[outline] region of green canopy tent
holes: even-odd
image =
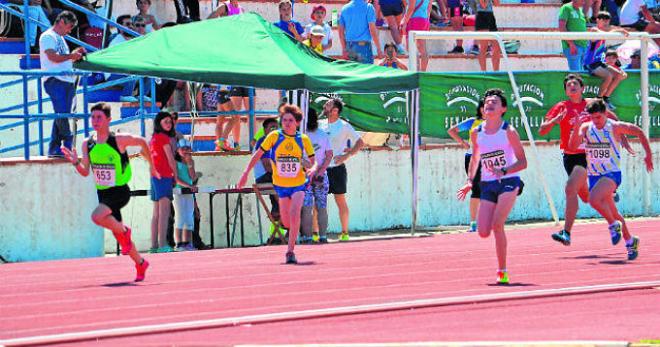
[[[396,91],[409,91],[408,114],[412,149],[411,154],[413,178],[412,183],[412,232],[416,224],[417,204],[418,130],[419,104],[418,73],[341,60],[335,60],[318,54],[308,47],[297,41],[255,13],[248,13],[243,15],[220,18],[162,29],[118,45],[89,54],[84,60],[75,63],[74,67],[78,69],[192,81],[272,89],[303,90],[303,111],[306,116],[308,91],[320,93],[376,93]]]

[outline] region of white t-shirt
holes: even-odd
[[[40,53],[40,62],[42,70],[50,72],[69,71],[73,69],[73,64],[72,60],[67,60],[60,63],[56,63],[49,60],[45,52],[50,49],[52,49],[60,55],[65,55],[70,54],[69,48],[63,37],[55,32],[52,27],[41,34],[39,41]],[[62,81],[71,83],[75,82],[75,76],[53,76]]]
[[[117,34],[108,45],[108,47],[110,47],[128,41],[122,34]]]
[[[328,135],[333,153],[334,157],[344,154],[345,149],[349,148],[348,144],[350,139],[350,147],[354,146],[356,142],[360,139],[360,136],[349,123],[341,119],[340,119],[333,123],[329,123],[327,119],[319,120],[319,125],[318,129],[323,131]],[[328,167],[333,167],[337,166],[333,158],[333,162]]]
[[[644,0],[627,0],[621,8],[620,14],[619,19],[620,17],[620,25],[629,25],[633,24],[638,21],[639,17],[640,8],[645,4]]]
[[[325,22],[324,21],[323,26],[323,27],[325,31],[325,35],[322,41],[322,46],[327,46],[330,39],[332,39],[332,28]],[[315,24],[314,22],[311,23],[306,25],[303,37],[308,38],[309,38],[311,29]]]
[[[318,167],[325,161],[325,155],[326,151],[331,150],[330,142],[327,134],[318,128],[316,131],[310,132],[305,133],[310,139],[315,153],[314,157]]]

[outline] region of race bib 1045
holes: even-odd
[[[492,172],[495,169],[501,168],[507,166],[504,150],[498,150],[492,152],[481,154],[481,163],[483,168]]]
[[[115,187],[115,176],[116,178],[115,170],[115,166],[111,164],[93,164],[92,169],[96,183],[97,185],[111,187]]]
[[[586,152],[588,161],[592,163],[601,163],[610,162],[612,156],[611,153],[611,143],[586,143]]]

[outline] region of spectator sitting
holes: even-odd
[[[266,151],[259,162],[255,166],[253,171],[256,183],[273,183],[272,174],[273,170],[272,165],[273,156],[271,151]],[[269,133],[278,129],[278,122],[276,118],[268,118],[262,122],[263,135],[264,135],[258,139],[254,148],[259,148]],[[276,195],[269,195],[271,203],[271,214],[275,219],[279,220],[280,217],[278,200]]]
[[[619,17],[620,19],[620,25],[625,28],[631,28],[638,31],[644,31],[653,34],[660,33],[660,25],[653,16],[644,0],[627,0],[621,8]],[[660,39],[656,38],[654,40],[656,44],[660,46]]]
[[[144,23],[146,24],[145,33],[149,33],[155,30],[157,30],[161,27],[157,19],[153,14],[149,14],[149,9],[151,5],[151,0],[136,0],[136,5],[139,11],[139,13],[134,17],[140,17],[144,18]]]
[[[636,50],[630,57],[630,64],[625,69],[641,69],[641,54],[640,50]],[[650,69],[660,69],[660,58],[657,54],[649,58],[648,67]]]
[[[77,24],[76,16],[71,12],[63,10],[57,17],[53,26],[41,34],[39,41],[41,68],[47,72],[71,71],[73,62],[80,60],[86,52],[82,46],[70,52],[64,37],[70,33]],[[60,75],[58,76],[49,76],[44,83],[44,89],[51,99],[53,106],[54,114],[67,114],[71,113],[76,86],[74,76],[68,75]],[[68,118],[58,118],[53,121],[51,137],[48,153],[49,157],[63,157],[61,146],[71,149],[72,145],[73,135],[70,130]]]
[[[292,3],[288,0],[280,0],[278,5],[279,11],[279,16],[280,20],[273,24],[298,41],[302,41],[304,38],[300,35],[305,32],[301,24],[297,21],[292,19]]]
[[[221,2],[218,6],[207,18],[208,19],[218,18],[227,16],[229,15],[229,11],[227,3]]]
[[[586,19],[582,9],[581,2],[584,0],[572,0],[571,2],[564,5],[560,8],[559,15],[559,30],[565,32],[586,32]],[[563,53],[567,59],[569,71],[582,71],[584,64],[584,60],[588,45],[588,41],[584,40],[564,40],[562,44]]]
[[[407,66],[400,61],[397,56],[397,51],[396,47],[398,47],[393,43],[389,43],[385,45],[384,50],[385,54],[385,58],[381,60],[378,64],[380,66],[390,67],[392,68],[404,70],[408,70]]]
[[[374,60],[373,54],[372,43],[375,43],[377,50],[377,58],[382,58],[382,52],[379,40],[378,33],[375,23],[376,19],[375,8],[365,0],[352,0],[342,7],[341,13],[339,19],[339,36],[342,47],[342,58],[367,64],[373,64]]]
[[[589,42],[585,57],[585,61],[584,68],[591,74],[600,78],[602,82],[599,89],[598,97],[602,98],[610,109],[614,111],[615,107],[610,102],[610,97],[620,82],[627,77],[626,73],[617,68],[607,64],[606,59],[607,56],[614,56],[614,60],[619,60],[616,51],[607,51],[606,40],[596,40]],[[610,16],[608,12],[603,11],[598,13],[597,18],[597,27],[590,28],[590,31],[597,32],[621,32],[627,36],[628,32],[623,29],[610,26]]]
[[[122,91],[120,97],[120,101],[125,102],[137,102],[138,100],[132,95],[138,80],[133,80],[122,84]],[[109,43],[108,48],[125,42],[133,38],[133,36],[124,31],[119,28],[119,34],[115,36],[113,40]],[[121,25],[130,29],[135,29],[130,15],[122,15],[117,18],[117,22]],[[125,75],[114,74],[106,74],[106,80],[109,81],[120,79],[128,76]],[[144,26],[144,22],[138,22],[143,26]]]
[[[199,0],[174,0],[175,9],[177,14],[177,23],[187,23],[193,21],[200,21],[200,9]]]
[[[226,5],[228,9],[228,14],[229,16],[242,14],[245,12],[244,10],[239,4],[238,0],[229,0],[226,4]]]
[[[190,251],[195,249],[191,243],[192,235],[192,231],[194,228],[194,196],[191,194],[182,194],[178,190],[174,195],[174,203],[176,226],[174,237],[177,251]],[[193,183],[196,179],[196,175],[192,155],[192,150],[190,142],[183,138],[178,141],[177,171],[179,180],[186,184],[177,183],[177,188],[190,188],[193,193],[197,190]]]
[[[51,23],[47,16],[42,7],[42,0],[30,0],[28,10],[28,14],[29,18],[36,20],[45,24],[51,25]],[[31,53],[38,53],[38,48],[36,44],[38,28],[38,25],[35,23],[30,23],[28,35],[31,49]]]
[[[324,36],[322,42],[323,51],[329,50],[332,46],[332,28],[324,21],[326,14],[326,10],[324,6],[318,5],[313,8],[311,16],[313,22],[309,24],[305,28],[305,32],[303,36],[308,39],[313,26],[321,26],[324,31]]]
[[[311,28],[309,38],[303,41],[303,44],[314,49],[318,53],[322,55],[324,51],[324,48],[322,43],[325,36],[325,30],[320,25],[316,25]]]

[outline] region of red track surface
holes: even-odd
[[[433,237],[387,240],[297,247],[299,266],[283,265],[285,247],[265,247],[148,255],[151,265],[145,282],[133,285],[134,269],[128,257],[89,259],[2,265],[0,269],[0,340],[25,337],[157,324],[402,301],[645,281],[660,281],[660,220],[631,222],[631,230],[641,238],[640,257],[635,262],[627,262],[624,245],[611,246],[605,223],[576,225],[571,247],[561,246],[550,239],[551,227],[509,231],[509,268],[512,286],[493,286],[496,267],[493,238],[482,240],[475,234],[438,235]],[[150,344],[345,343],[435,341],[636,340],[660,337],[660,291],[656,289],[640,290],[448,306],[299,320],[288,320],[274,323],[113,338],[95,342],[106,345],[133,343]]]

